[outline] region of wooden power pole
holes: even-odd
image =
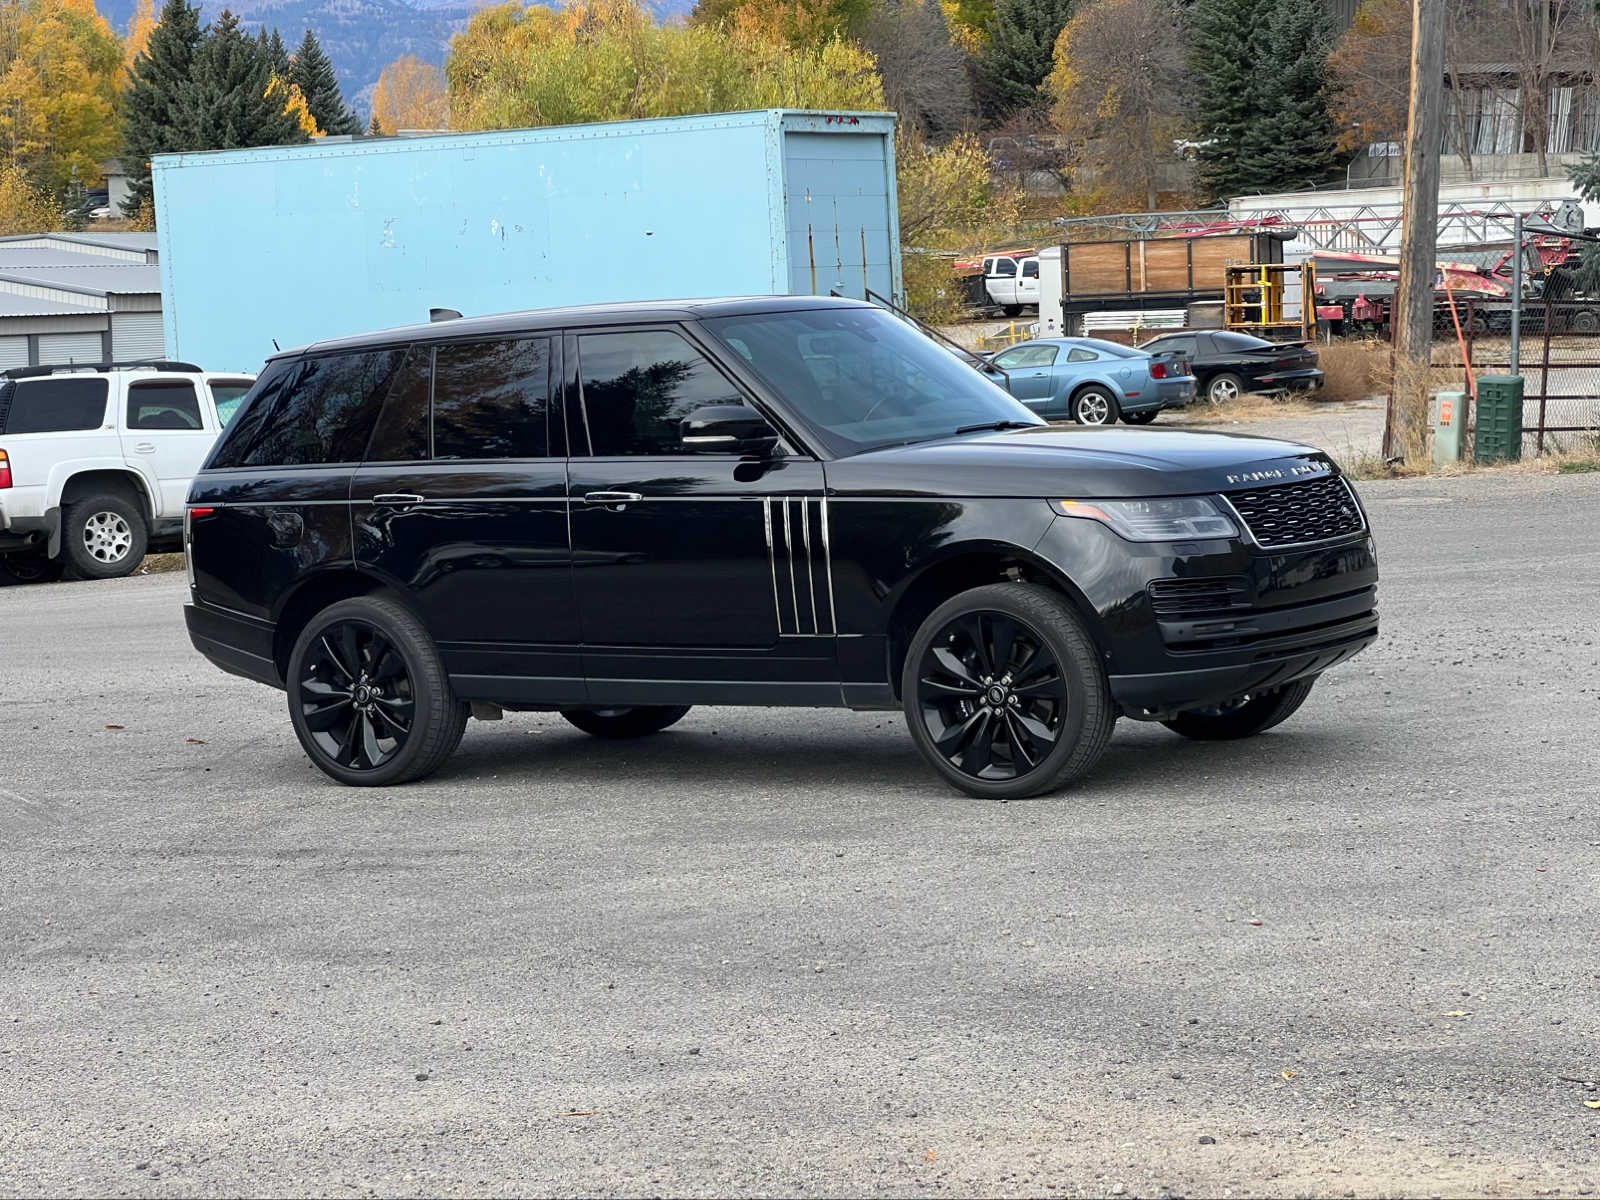
[[[1408,128],[1404,168],[1401,260],[1395,301],[1396,371],[1388,408],[1384,442],[1385,457],[1423,453],[1429,419],[1429,371],[1434,316],[1438,210],[1444,103],[1445,0],[1413,0],[1413,25]]]

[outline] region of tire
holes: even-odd
[[[562,710],[561,715],[575,727],[594,736],[609,739],[630,739],[657,733],[678,722],[690,711],[690,706],[637,706],[595,709],[576,709]]]
[[[1023,307],[1022,305],[1004,305],[1002,308],[1004,315],[1009,318],[1015,318],[1021,314]]]
[[[1205,395],[1208,402],[1214,406],[1233,402],[1243,394],[1245,389],[1242,377],[1230,372],[1222,372],[1213,377],[1207,384]]]
[[[1076,423],[1086,425],[1110,425],[1116,423],[1120,414],[1120,408],[1114,395],[1103,387],[1094,385],[1081,389],[1072,396],[1070,404],[1070,415]]]
[[[434,642],[416,615],[395,600],[377,593],[338,602],[320,611],[300,632],[290,656],[286,678],[289,711],[296,735],[313,763],[333,779],[352,786],[388,786],[422,779],[437,770],[459,745],[471,708],[454,697]]]
[[[1123,412],[1121,418],[1124,423],[1132,425],[1149,425],[1155,421],[1161,410],[1157,409],[1134,413]]]
[[[1193,740],[1210,741],[1235,740],[1261,733],[1281,723],[1293,714],[1309,696],[1317,678],[1313,676],[1258,694],[1248,694],[1210,709],[1183,714],[1161,723],[1170,729]]]
[[[122,492],[107,492],[80,498],[64,506],[62,522],[62,554],[69,576],[79,579],[108,579],[130,575],[144,559],[148,545],[148,525],[140,504]]]
[[[52,582],[61,579],[65,565],[60,558],[50,559],[41,552],[19,552],[0,556],[0,584],[27,584]]]
[[[1573,313],[1568,326],[1573,332],[1586,333],[1593,333],[1600,330],[1600,315],[1591,310],[1579,310]]]
[[[903,706],[911,736],[924,757],[948,783],[972,796],[994,799],[1022,798],[1055,790],[1090,773],[1104,752],[1115,723],[1115,713],[1098,650],[1075,611],[1060,593],[1034,584],[1002,583],[971,589],[942,604],[923,623],[910,643],[901,678]]]

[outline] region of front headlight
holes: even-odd
[[[1051,501],[1054,510],[1064,516],[1100,521],[1126,540],[1142,542],[1154,542],[1237,537],[1238,531],[1234,524],[1216,503],[1206,497],[1176,497],[1137,500]]]

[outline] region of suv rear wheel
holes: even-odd
[[[139,504],[125,494],[113,491],[86,496],[69,502],[63,508],[62,553],[71,576],[81,579],[107,579],[130,575],[144,559],[148,543],[148,526]]]
[[[1162,723],[1177,733],[1195,740],[1234,740],[1263,732],[1283,722],[1297,710],[1310,695],[1316,676],[1266,691],[1246,694],[1210,708],[1181,714]]]
[[[1116,720],[1097,649],[1077,615],[1059,593],[1034,584],[1005,583],[974,588],[947,601],[928,617],[911,642],[902,676],[903,705],[912,737],[925,758],[948,782],[971,795],[987,798],[1020,798],[1054,790],[1090,772],[1103,754]]]
[[[459,745],[471,708],[454,697],[436,647],[418,618],[400,603],[379,594],[344,600],[323,609],[301,631],[290,656],[286,678],[290,716],[297,736],[314,765],[339,782],[359,786],[383,786],[414,781],[435,772]]]
[[[661,731],[682,719],[690,710],[690,706],[637,706],[607,708],[562,710],[561,715],[575,727],[594,736],[611,739],[624,739],[645,736]]]

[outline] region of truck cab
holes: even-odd
[[[991,257],[984,260],[985,278],[985,290],[991,304],[1000,307],[1009,318],[1020,315],[1024,306],[1039,306],[1040,263],[1037,254],[1018,259],[1004,256]]]
[[[108,578],[131,573],[149,549],[178,544],[188,486],[254,381],[249,375],[208,373],[190,363],[152,362],[18,368],[0,374],[0,568],[19,578],[48,578],[66,571],[80,578]]]

